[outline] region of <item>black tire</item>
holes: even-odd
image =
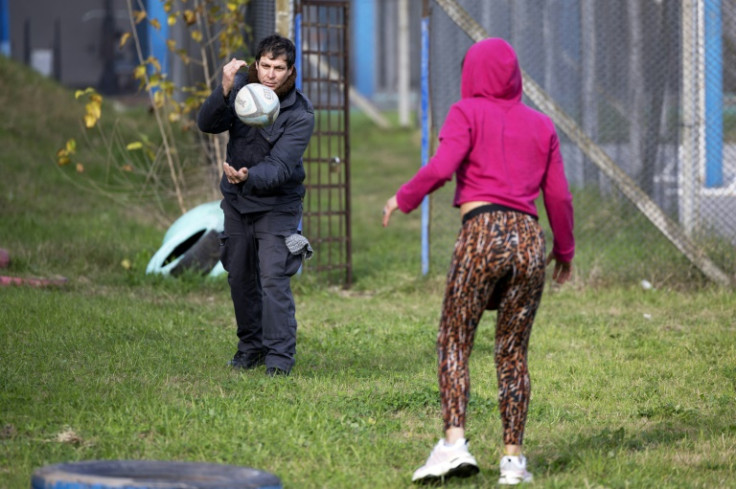
[[[177,264],[171,269],[170,273],[173,277],[181,274],[186,270],[193,270],[205,274],[210,272],[220,259],[220,246],[219,233],[214,230],[210,230],[202,235],[190,248],[186,250]]]
[[[35,471],[32,477],[31,489],[153,489],[282,489],[281,480],[273,474],[245,467],[207,463],[149,461],[101,460],[59,464],[44,467]]]

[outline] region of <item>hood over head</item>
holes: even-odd
[[[511,45],[503,39],[497,38],[491,38],[477,42],[470,47],[464,58],[462,70],[461,97],[466,98],[480,97],[512,101],[520,101],[522,94],[522,78],[517,56]]]

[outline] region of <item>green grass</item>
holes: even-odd
[[[79,130],[71,94],[0,58],[0,95],[6,115],[1,121],[0,246],[11,251],[11,266],[1,274],[20,276],[66,276],[69,283],[59,288],[0,287],[0,488],[28,488],[33,470],[49,464],[97,458],[200,461],[249,466],[273,472],[290,488],[409,488],[411,473],[424,461],[441,432],[434,346],[444,279],[440,256],[429,277],[419,275],[419,214],[397,215],[388,230],[380,227],[380,211],[386,199],[419,165],[416,130],[381,131],[357,115],[352,121],[354,286],[348,291],[307,274],[294,279],[299,327],[297,364],[291,377],[268,379],[262,370],[236,374],[224,366],[235,349],[233,316],[226,279],[204,280],[189,274],[175,280],[144,276],[145,265],[159,245],[166,227],[147,216],[145,202],[122,207],[73,185],[73,169],[55,167],[55,149]],[[538,488],[695,488],[732,487],[736,464],[736,327],[734,292],[707,286],[642,289],[637,286],[578,278],[563,288],[548,286],[534,328],[530,351],[533,392],[524,446]],[[471,363],[473,388],[467,429],[481,472],[476,478],[448,482],[448,487],[495,487],[501,437],[493,362],[493,313],[481,322]],[[46,115],[36,105],[43,93],[55,98],[54,113]],[[594,267],[584,253],[578,266],[583,270]],[[626,232],[619,240],[636,241]]]

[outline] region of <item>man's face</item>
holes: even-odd
[[[258,59],[256,65],[259,82],[275,91],[283,85],[287,78],[291,75],[293,68],[287,67],[286,55],[282,55],[275,58],[270,57],[270,52]]]

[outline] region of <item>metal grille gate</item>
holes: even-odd
[[[296,40],[301,46],[301,58],[299,65],[302,89],[312,101],[315,111],[315,131],[304,155],[306,196],[304,201],[303,230],[315,250],[314,256],[304,267],[327,277],[328,281],[341,283],[348,288],[352,280],[350,215],[350,189],[349,102],[349,11],[348,2],[321,0],[301,0],[296,7]]]

